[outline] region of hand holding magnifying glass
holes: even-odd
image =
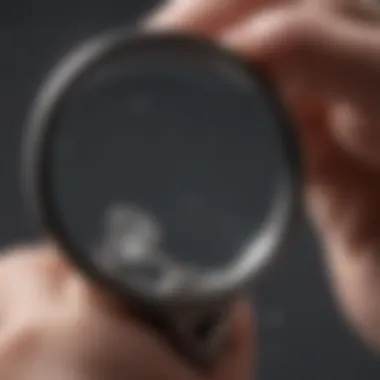
[[[376,225],[375,220],[371,217],[376,209],[374,199],[376,199],[376,179],[375,170],[367,170],[367,165],[370,160],[373,166],[373,160],[368,158],[368,153],[374,149],[357,149],[366,145],[364,140],[359,139],[355,139],[357,144],[353,155],[352,144],[345,145],[351,140],[344,138],[345,143],[340,145],[341,139],[338,144],[330,144],[333,139],[327,139],[323,142],[328,144],[319,145],[321,139],[306,139],[309,154],[307,155],[308,171],[308,175],[312,174],[312,178],[318,182],[313,181],[313,185],[318,185],[317,188],[324,184],[331,184],[326,189],[332,190],[323,195],[322,199],[318,196],[319,192],[313,193],[313,204],[318,203],[318,207],[328,211],[327,214],[319,215],[318,219],[325,232],[324,237],[327,241],[338,240],[343,251],[337,256],[335,251],[330,257],[335,259],[331,261],[332,265],[332,270],[338,280],[338,287],[340,291],[341,298],[351,318],[360,329],[361,333],[371,341],[376,343],[376,303],[372,302],[365,305],[365,300],[369,298],[373,300],[378,299],[375,297],[371,297],[370,294],[377,294],[376,277],[370,275],[375,273],[378,267],[376,264],[375,255],[368,254],[375,245],[376,247],[373,231]],[[314,35],[319,36],[317,44],[314,44],[309,33],[301,33],[310,48],[309,52],[318,52],[318,49],[324,49],[333,44],[335,47],[333,57],[338,57],[347,56],[347,53],[352,53],[352,59],[346,61],[345,68],[351,67],[355,66],[357,61],[355,58],[360,57],[361,60],[371,66],[371,62],[375,63],[376,59],[376,42],[380,39],[370,38],[377,33],[368,29],[362,30],[353,25],[351,30],[352,34],[339,34],[343,30],[347,31],[341,24],[334,19],[334,23],[330,23],[324,24],[324,28],[318,27],[318,20],[329,20],[325,14],[317,15],[314,8],[313,14],[316,18],[312,18],[313,22],[303,23],[305,19],[302,15],[289,11],[288,15],[280,12],[272,20],[275,24],[284,26],[284,34],[274,33],[274,37],[280,35],[288,35],[286,32],[290,30],[301,30],[308,31],[313,30],[319,32]],[[312,61],[312,67],[319,68],[315,73],[320,75],[320,78],[328,79],[330,85],[337,86],[334,88],[339,88],[343,83],[340,79],[345,78],[345,85],[349,85],[351,89],[355,88],[354,83],[358,77],[365,78],[370,72],[373,77],[372,84],[376,82],[376,68],[380,67],[378,64],[373,66],[373,70],[366,70],[366,74],[363,76],[364,71],[354,71],[359,75],[354,77],[349,77],[350,81],[347,81],[347,76],[343,75],[344,70],[334,71],[334,67],[328,59],[327,55],[319,54],[320,52],[316,56],[320,56],[324,64],[317,60]],[[326,120],[320,121],[325,112],[311,112],[310,108],[308,107],[311,93],[315,95],[315,91],[307,91],[308,96],[304,96],[301,100],[298,97],[297,105],[302,104],[301,120],[304,121],[300,124],[306,128],[301,129],[308,136],[318,137],[313,134],[314,131],[324,130],[333,125],[337,126],[339,123],[326,124]],[[358,216],[350,219],[355,222],[349,230],[351,232],[347,234],[342,234],[345,230],[342,226],[346,225],[342,212],[347,209],[353,210],[353,204],[357,210],[362,210]],[[361,106],[366,105],[367,112],[366,115],[371,115],[370,119],[375,121],[377,114],[369,101],[363,101],[369,99],[371,93],[374,93],[373,88],[367,86],[366,97],[361,98],[362,101]],[[238,46],[242,43],[252,47],[255,38],[242,28]],[[350,194],[350,190],[355,190],[355,194],[360,194],[360,197],[339,197],[339,199],[348,200],[350,207],[342,208],[337,200],[336,194],[344,195]],[[365,37],[365,40],[372,43],[374,47],[369,53],[362,49],[369,44],[357,44],[352,42],[361,40],[361,37]],[[311,73],[308,65],[304,66],[298,66],[298,72],[303,73],[309,78],[307,75]],[[327,160],[321,160],[319,156],[315,154],[319,152],[324,152],[323,157],[329,158],[328,165],[322,165]],[[201,19],[206,19],[210,27],[213,25],[215,11],[212,12],[212,19],[205,17]],[[346,86],[345,94],[349,97],[358,95],[354,90],[352,94]],[[325,169],[323,177],[313,175],[320,173],[321,165]],[[364,123],[364,130],[369,130],[372,125]],[[355,117],[349,120],[362,121],[367,119]],[[253,48],[248,55],[256,55],[257,51]],[[351,44],[339,43],[346,41],[346,37],[350,40]],[[357,162],[356,155],[359,153],[361,160]],[[377,141],[375,139],[371,139],[370,146]],[[192,26],[197,27],[198,23],[192,22]],[[353,255],[345,255],[353,252],[360,253]],[[363,316],[371,316],[370,319],[360,317]],[[319,83],[325,85],[327,81],[322,81]],[[327,40],[323,37],[326,30]],[[337,127],[337,129],[330,129],[334,131],[342,130]],[[238,374],[233,378],[241,378]],[[231,12],[229,16],[237,15]],[[358,259],[361,265],[356,265]],[[15,272],[20,274],[20,268]],[[349,51],[344,48],[350,46]],[[251,29],[257,32],[256,27]],[[344,152],[340,149],[345,146]],[[335,216],[330,219],[331,213]],[[343,259],[344,266],[340,265]],[[46,331],[43,328],[37,331]],[[77,355],[79,351],[73,350]],[[342,136],[347,138],[347,133]],[[185,20],[181,20],[181,26]],[[280,61],[277,62],[281,68]],[[29,273],[32,271],[30,267],[28,273]],[[93,314],[98,316],[99,312]],[[92,194],[86,191],[85,194]],[[178,20],[178,16],[173,18]],[[334,118],[330,120],[338,121]],[[355,132],[355,128],[350,130]],[[310,162],[314,165],[309,166]],[[219,14],[225,14],[224,11]],[[12,379],[17,378],[14,375]],[[189,13],[185,12],[188,17]],[[237,39],[238,32],[235,36]],[[301,56],[293,56],[296,58]],[[373,112],[369,112],[372,108]],[[358,125],[354,123],[354,127]],[[323,149],[319,149],[322,145]],[[368,223],[371,219],[372,223]],[[371,228],[367,228],[370,224]],[[113,352],[111,356],[115,356]],[[338,107],[338,110],[343,108]],[[310,128],[313,126],[317,128]],[[350,169],[346,170],[348,166]],[[183,378],[179,376],[176,378]]]

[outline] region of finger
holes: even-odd
[[[353,155],[365,165],[368,165],[376,169],[380,167],[380,128],[377,128],[380,124],[380,112],[377,112],[379,116],[376,117],[376,110],[374,112],[366,111],[349,101],[338,101],[331,105],[329,111],[329,122],[332,131],[339,144],[348,152]]]
[[[380,351],[380,300],[378,296],[380,289],[380,253],[378,247],[380,246],[379,233],[380,219],[378,209],[378,203],[380,191],[380,181],[378,172],[367,168],[338,147],[336,143],[326,134],[326,121],[323,104],[317,104],[315,109],[303,109],[304,113],[298,115],[300,122],[309,133],[301,133],[303,151],[307,177],[307,193],[308,205],[321,238],[321,245],[325,252],[327,273],[331,280],[332,287],[344,317],[349,322],[348,326],[368,344]]]
[[[345,246],[336,241],[334,252],[327,255],[328,267],[328,273],[332,282],[334,291],[345,318],[349,324],[348,326],[354,328],[354,334],[359,336],[368,346],[376,352],[380,354],[380,302],[379,298],[380,284],[380,256],[379,251],[370,244],[362,246],[358,250],[354,249],[347,250]]]
[[[68,266],[58,253],[54,246],[47,244],[36,244],[10,248],[1,253],[0,266],[0,287],[4,302],[8,305],[10,303],[15,307],[29,307],[32,299],[36,298],[35,300],[41,299],[40,295],[47,296],[50,300],[60,288],[68,272]]]
[[[297,111],[300,116],[301,136],[307,143],[303,150],[307,167],[310,205],[321,232],[327,253],[328,267],[338,299],[347,318],[366,341],[380,348],[380,305],[378,294],[380,287],[380,263],[378,231],[379,227],[378,196],[380,187],[378,173],[358,162],[351,154],[354,148],[364,147],[378,138],[377,120],[380,59],[380,30],[371,26],[367,27],[327,15],[309,14],[307,8],[287,8],[252,19],[251,23],[229,32],[224,39],[228,45],[248,58],[262,62],[274,73],[279,73],[281,86],[286,82],[286,77],[298,81],[299,87],[303,88],[304,102],[299,102]],[[314,116],[309,112],[307,103],[316,93],[329,102],[343,99],[343,104],[333,103],[332,115],[325,103]],[[350,99],[349,107],[355,114],[347,115],[345,99]],[[339,145],[331,137],[331,131],[344,144]],[[371,122],[364,116],[371,115]],[[346,124],[348,117],[351,124]]]
[[[228,27],[246,17],[247,13],[256,11],[264,6],[266,7],[284,0],[193,0],[173,0],[165,3],[145,18],[142,23],[149,28],[160,29],[178,29],[213,36]]]
[[[300,124],[305,127],[299,129],[307,133],[301,133],[305,165],[307,170],[308,202],[315,224],[322,239],[321,243],[326,253],[327,264],[326,268],[344,316],[359,335],[374,348],[380,349],[380,300],[378,296],[380,288],[380,261],[379,248],[380,244],[379,233],[380,219],[378,205],[380,190],[379,172],[361,163],[337,145],[327,133],[325,126],[328,122],[323,104],[319,104],[314,111],[302,106],[298,115]]]
[[[0,341],[0,349],[1,371],[5,371],[9,367],[15,369],[14,363],[25,361],[30,353],[30,347],[34,347],[40,340],[40,332],[46,325],[53,313],[60,298],[67,273],[67,266],[60,258],[54,248],[46,243],[16,247],[5,250],[1,253],[0,266],[1,318]]]
[[[338,15],[342,15],[347,16],[351,19],[356,22],[363,22],[367,24],[378,24],[380,15],[380,8],[377,0],[308,0],[306,5],[317,11],[323,10]]]
[[[239,26],[225,33],[222,40],[226,45],[248,58],[262,62],[273,70],[283,76],[293,75],[304,81],[309,86],[311,91],[321,91],[330,97],[333,92],[337,96],[347,95],[348,92],[354,96],[354,101],[366,102],[370,101],[373,103],[380,84],[380,28],[371,28],[362,26],[337,17],[333,15],[321,14],[306,7],[294,6],[287,6],[272,11],[264,12]]]

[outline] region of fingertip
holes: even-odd
[[[9,276],[10,273],[20,273],[21,277],[23,273],[27,273],[30,276],[40,273],[42,275],[37,277],[43,279],[57,283],[61,283],[66,278],[69,271],[69,266],[63,255],[60,254],[55,244],[49,241],[27,243],[6,248],[0,254],[0,269],[4,272],[4,276]]]
[[[371,112],[367,113],[354,104],[340,102],[331,106],[329,111],[329,120],[333,134],[343,148],[353,155],[364,164],[369,167],[373,167],[376,171],[380,166],[380,157],[378,153],[380,149],[380,130],[377,123],[373,121],[380,118],[380,112]]]
[[[155,9],[142,20],[141,24],[149,30],[180,30],[201,35],[213,37],[229,26],[237,22],[242,18],[246,17],[246,13],[253,10],[254,7],[258,6],[258,3],[262,4],[263,0],[251,2],[250,0],[172,0],[164,3]]]
[[[35,242],[20,244],[8,247],[2,250],[0,254],[1,259],[3,263],[12,262],[27,262],[31,264],[44,265],[47,263],[51,264],[61,262],[62,260],[55,245],[47,240],[42,242]]]
[[[175,26],[178,22],[178,18],[186,9],[186,4],[183,2],[179,3],[178,1],[170,0],[159,3],[159,4],[151,10],[140,20],[139,25],[148,30],[153,30],[170,29]]]
[[[140,25],[144,28],[149,31],[181,30],[185,30],[189,32],[198,32],[202,30],[207,26],[204,22],[205,16],[204,7],[198,1],[194,0],[190,1],[186,0],[182,1],[174,0],[167,1],[155,8],[146,16],[141,20]]]

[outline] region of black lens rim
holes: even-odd
[[[173,32],[152,33],[121,28],[91,39],[69,53],[52,71],[42,86],[32,106],[26,125],[22,164],[22,182],[28,205],[49,236],[53,238],[68,259],[92,280],[121,295],[159,304],[173,304],[184,305],[204,303],[229,298],[248,284],[286,247],[299,215],[300,206],[302,177],[300,151],[291,120],[274,87],[259,65],[242,60],[229,51],[206,39]],[[116,60],[120,55],[141,51],[148,48],[160,49],[164,47],[193,53],[197,59],[215,59],[221,62],[240,77],[246,78],[248,86],[254,74],[255,86],[259,80],[264,95],[272,107],[278,122],[283,145],[283,155],[286,165],[277,194],[275,204],[268,222],[260,236],[253,243],[257,250],[260,244],[255,244],[260,238],[272,240],[268,247],[263,248],[258,260],[250,260],[252,251],[247,250],[244,263],[240,261],[236,266],[226,273],[220,273],[216,276],[197,280],[198,286],[191,286],[187,289],[181,289],[176,292],[158,293],[151,289],[142,289],[130,283],[123,282],[109,274],[104,272],[73,245],[58,217],[52,196],[50,176],[49,142],[59,119],[59,112],[61,104],[69,95],[71,89],[91,70],[95,70],[102,64]]]

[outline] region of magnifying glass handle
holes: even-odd
[[[135,308],[137,316],[142,320],[147,322],[161,333],[165,339],[169,342],[174,350],[187,362],[198,369],[205,370],[211,367],[218,359],[221,356],[231,337],[231,325],[229,315],[230,304],[214,306],[202,308],[168,308],[139,307]]]

